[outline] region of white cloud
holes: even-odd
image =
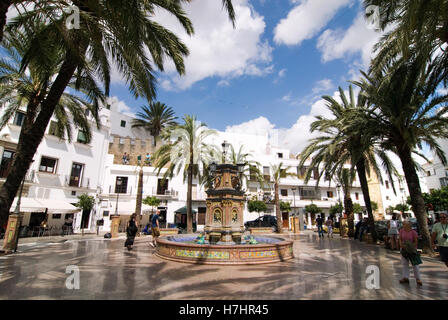
[[[221,87],[226,87],[230,85],[230,82],[227,80],[221,80],[216,84]]]
[[[437,94],[442,95],[448,95],[448,88],[439,88],[441,89],[437,90]]]
[[[261,116],[257,118],[243,123],[238,125],[231,126],[227,126],[225,131],[231,133],[241,133],[264,136],[269,133],[274,129],[275,125],[271,124],[267,118]]]
[[[272,48],[267,41],[263,41],[261,37],[265,29],[264,18],[256,13],[247,0],[237,0],[233,2],[236,14],[236,28],[229,22],[227,14],[223,9],[220,1],[197,0],[184,7],[194,26],[195,34],[191,37],[186,34],[175,18],[164,12],[158,12],[156,20],[179,36],[189,49],[191,54],[185,59],[186,73],[183,77],[178,76],[172,62],[166,62],[165,80],[169,81],[171,87],[182,90],[187,89],[197,82],[209,77],[216,76],[228,79],[244,76],[263,76],[273,72],[273,67],[270,63],[272,59]],[[170,87],[165,83],[166,88]]]
[[[313,94],[316,94],[324,92],[329,90],[334,87],[334,85],[331,79],[324,79],[317,82],[315,87],[312,90]]]
[[[369,28],[363,14],[359,13],[350,27],[346,30],[335,30],[329,29],[325,30],[318,40],[317,48],[322,52],[322,59],[324,63],[332,60],[345,58],[360,52],[362,65],[366,67],[368,66],[373,55],[373,47],[380,38],[381,34]]]
[[[283,68],[285,69],[281,69],[278,73],[278,77],[281,78],[285,76],[287,69]]]
[[[282,19],[275,28],[274,33],[274,41],[279,44],[294,45],[300,45],[302,41],[312,38],[318,34],[328,23],[334,16],[339,9],[353,3],[353,0],[299,0],[301,1],[296,0],[291,2],[295,4],[299,2],[299,5],[295,6],[288,14],[286,18]]]
[[[111,107],[111,110],[124,114],[130,117],[136,118],[136,116],[135,114],[129,106],[124,102],[120,100],[119,99],[119,98],[115,96],[108,98],[108,103]]]
[[[226,127],[226,132],[241,133],[261,135],[265,136],[267,133],[271,137],[276,137],[279,141],[274,142],[272,146],[289,149],[294,153],[300,153],[308,143],[310,139],[316,137],[320,133],[310,133],[310,124],[316,120],[315,116],[323,116],[328,118],[332,117],[331,113],[326,106],[326,100],[320,99],[315,101],[312,105],[309,113],[299,117],[294,125],[290,128],[277,128],[266,118],[262,116],[252,120],[236,125]],[[339,92],[334,92],[333,97],[340,102]],[[290,95],[283,96],[285,100],[290,99]]]

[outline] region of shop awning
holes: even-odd
[[[46,208],[36,199],[32,198],[22,197],[21,200],[20,208],[20,212],[45,212]],[[17,205],[17,198],[15,198],[12,205],[11,204],[10,212],[14,212]]]
[[[80,211],[81,211],[81,209],[67,202],[62,200],[48,199],[37,199],[42,205],[44,208],[48,209],[48,213],[76,213]]]
[[[51,199],[41,199],[22,197],[21,200],[20,210],[23,214],[23,212],[43,212],[47,211],[47,213],[75,213],[80,211],[80,209],[67,202],[67,201]],[[14,212],[17,204],[17,199],[16,197],[10,209],[10,212]]]
[[[123,203],[118,202],[118,214],[127,214],[131,215],[131,214],[135,213],[135,209],[136,205],[135,202]],[[142,214],[150,214],[151,212],[151,207],[144,204],[142,204]],[[113,212],[115,212],[114,209]]]
[[[181,208],[180,208],[175,211],[175,213],[186,214],[187,214],[187,207],[185,206]],[[197,213],[197,211],[193,209],[192,208],[192,213]]]

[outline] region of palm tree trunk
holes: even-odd
[[[347,215],[348,233],[348,237],[354,237],[354,220],[353,203],[349,195],[345,194],[344,197],[344,204],[345,212]]]
[[[423,245],[423,252],[428,253],[433,253],[427,221],[427,214],[425,208],[425,203],[423,198],[419,180],[411,154],[410,149],[406,146],[397,149],[400,151],[398,155],[401,161],[403,169],[411,200],[412,209],[416,217],[420,232],[422,237]]]
[[[142,206],[143,188],[143,168],[141,165],[139,173],[138,185],[136,203],[136,207],[135,211],[136,217],[136,223],[139,231],[140,227],[140,219]]]
[[[278,233],[282,233],[282,215],[280,210],[280,206],[279,199],[278,190],[279,188],[278,183],[275,183],[274,186],[274,191],[275,193],[274,198],[276,211],[277,223],[277,231]]]
[[[371,202],[366,174],[366,168],[364,159],[361,159],[356,165],[357,172],[359,177],[362,191],[365,204],[367,209],[368,215],[368,223],[373,241],[376,243],[378,237],[375,228],[374,218],[372,210]]]
[[[192,146],[190,146],[190,163],[188,167],[188,174],[187,181],[188,185],[187,190],[187,233],[193,233],[193,226],[192,201],[192,190],[193,170],[193,153]]]
[[[43,138],[45,131],[57,105],[63,93],[74,73],[77,67],[76,59],[72,55],[68,55],[65,61],[62,65],[58,75],[53,84],[46,98],[41,104],[41,109],[35,121],[32,125],[22,128],[17,148],[17,152],[9,174],[4,184],[0,190],[0,220],[3,222],[8,219],[9,211],[13,201],[31,163],[34,155]]]
[[[7,16],[7,12],[12,3],[12,0],[2,0],[0,3],[0,43],[3,40],[4,28],[6,24]]]

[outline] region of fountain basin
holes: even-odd
[[[156,255],[162,258],[179,262],[202,264],[229,265],[258,264],[279,262],[293,258],[293,241],[271,236],[258,236],[254,237],[258,244],[228,244],[224,245],[210,244],[199,244],[193,243],[197,236],[193,235],[188,236],[184,235],[178,235],[176,236],[161,236],[157,241]]]

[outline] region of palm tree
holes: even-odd
[[[211,145],[207,145],[205,141],[210,136],[216,134],[215,130],[208,129],[206,125],[197,121],[195,117],[187,115],[183,117],[183,123],[176,126],[167,128],[162,131],[162,138],[168,142],[160,147],[154,155],[156,171],[158,175],[163,168],[167,167],[163,177],[165,178],[170,177],[171,178],[183,171],[184,181],[187,181],[187,232],[192,234],[192,186],[194,177],[198,177],[200,182],[204,179],[199,168],[200,164],[205,168],[213,159],[210,155],[217,154],[216,147]]]
[[[408,60],[412,55],[412,48],[417,48],[421,54],[424,54],[427,59],[433,59],[437,60],[440,68],[444,69],[446,77],[448,70],[448,56],[447,51],[442,48],[448,44],[448,7],[448,0],[430,0],[420,1],[398,0],[364,0],[364,5],[366,8],[373,5],[378,7],[380,15],[379,20],[381,29],[385,30],[388,26],[393,28],[382,37],[375,48],[379,53],[372,63],[372,68],[378,71],[397,56],[400,55]]]
[[[39,5],[45,4],[49,4],[62,10],[73,4],[64,1],[58,0],[54,1],[48,0],[2,0],[0,3],[0,42],[2,41],[4,28],[6,24],[6,15],[9,8],[14,5],[21,5],[25,6],[29,4],[34,4],[36,5],[32,11],[34,13],[36,13],[43,8]],[[235,20],[236,18],[232,2],[231,0],[222,0],[223,8],[224,6],[232,23],[235,28]],[[183,2],[188,2],[191,0],[183,0]]]
[[[193,27],[181,6],[182,0],[162,1],[124,1],[119,0],[99,1],[73,0],[72,4],[78,8],[80,13],[80,29],[72,29],[65,24],[67,15],[59,10],[57,6],[52,6],[52,1],[39,2],[39,11],[32,10],[17,17],[14,22],[8,25],[9,34],[17,34],[22,30],[26,30],[25,39],[28,46],[21,62],[21,71],[30,65],[40,66],[45,64],[50,51],[58,52],[62,58],[50,87],[46,86],[45,95],[37,95],[42,99],[27,105],[31,116],[27,117],[27,122],[21,131],[16,157],[7,180],[0,190],[0,216],[3,220],[8,216],[10,207],[21,182],[42,139],[46,128],[51,118],[56,111],[61,98],[74,75],[77,79],[74,85],[79,89],[87,79],[96,76],[104,83],[105,93],[109,95],[110,77],[110,61],[114,62],[126,80],[130,90],[136,97],[143,96],[150,100],[155,96],[155,78],[153,65],[163,72],[164,60],[167,57],[173,61],[179,74],[183,74],[185,70],[182,58],[188,54],[188,50],[176,35],[152,20],[153,12],[158,8],[168,11],[179,21],[188,34],[193,34]],[[45,25],[37,28],[35,21],[45,21]],[[46,70],[40,67],[39,72],[45,74]],[[95,104],[95,114],[99,105]],[[44,47],[42,43],[49,43]]]
[[[338,167],[335,176],[337,183],[341,185],[343,191],[344,197],[344,205],[345,213],[347,216],[347,222],[349,231],[348,232],[348,237],[354,237],[355,232],[354,225],[354,207],[353,202],[351,198],[350,193],[353,183],[355,175],[353,168],[350,169],[342,167]]]
[[[4,106],[3,114],[0,120],[0,130],[4,127],[19,108],[26,108],[26,116],[21,131],[16,153],[10,173],[0,191],[0,220],[7,220],[9,209],[37,148],[29,147],[40,143],[51,116],[45,124],[39,117],[42,113],[41,104],[54,84],[54,78],[63,63],[63,57],[60,50],[51,50],[50,39],[42,39],[41,61],[31,61],[26,67],[22,67],[21,63],[28,47],[30,40],[25,32],[18,32],[13,35],[8,33],[5,37],[3,47],[6,56],[0,59],[0,104]],[[72,126],[76,127],[83,131],[87,144],[91,140],[91,130],[86,110],[91,114],[98,128],[100,124],[98,114],[98,101],[104,101],[104,95],[89,72],[87,72],[89,66],[85,66],[85,70],[75,75],[68,83],[68,87],[78,93],[74,94],[67,91],[62,93],[54,108],[53,114],[56,119],[56,134],[60,137],[66,137],[70,143],[72,139]],[[40,138],[35,135],[40,134]]]
[[[269,170],[273,173],[271,177],[274,185],[274,201],[276,210],[277,224],[278,227],[277,230],[278,233],[282,233],[283,224],[282,221],[282,214],[280,208],[279,194],[279,190],[280,180],[288,176],[292,176],[296,177],[298,175],[286,172],[292,167],[288,166],[284,167],[282,162],[277,165],[271,165]]]
[[[413,55],[409,61],[404,58],[396,59],[380,72],[368,74],[364,73],[361,81],[353,82],[361,88],[369,102],[373,104],[374,108],[358,118],[365,131],[377,139],[383,149],[392,151],[400,158],[410,195],[412,207],[416,216],[423,239],[425,251],[432,251],[431,247],[424,201],[417,172],[418,166],[411,154],[416,153],[422,148],[422,143],[426,144],[434,151],[444,164],[447,163],[445,154],[436,141],[437,138],[448,138],[448,125],[447,109],[448,95],[442,96],[435,94],[438,86],[443,80],[443,74],[437,66],[437,62],[429,62],[424,55]]]
[[[149,102],[149,108],[146,106],[142,106],[141,111],[136,114],[139,119],[133,119],[132,126],[134,128],[143,128],[149,132],[154,138],[154,147],[156,147],[157,138],[160,134],[163,129],[168,126],[172,126],[176,124],[175,119],[178,119],[174,115],[174,110],[163,103],[157,102]]]
[[[380,159],[395,192],[392,176],[399,174],[385,151],[376,143],[374,138],[365,132],[364,127],[360,125],[357,120],[360,115],[368,106],[361,92],[356,100],[351,84],[349,90],[349,100],[344,91],[339,86],[340,102],[329,96],[323,96],[327,107],[332,114],[330,119],[319,116],[311,126],[311,131],[319,130],[323,135],[311,140],[309,145],[302,152],[300,166],[304,164],[306,160],[313,157],[304,182],[308,182],[313,168],[323,164],[325,169],[317,179],[317,185],[324,171],[331,178],[349,162],[352,169],[356,168],[369,218],[369,225],[373,240],[377,240],[367,178],[372,168],[382,183],[382,174],[376,158]]]

